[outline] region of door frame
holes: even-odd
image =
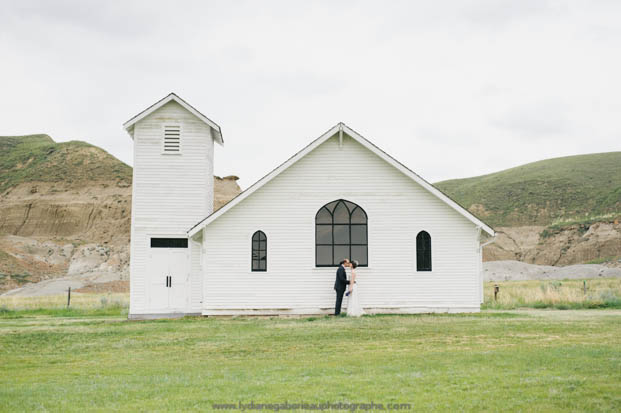
[[[166,308],[162,308],[157,310],[150,309],[153,311],[162,313],[173,312],[181,312],[185,313],[189,312],[190,304],[189,300],[190,294],[189,290],[191,274],[191,240],[186,233],[170,232],[167,233],[161,232],[155,233],[147,233],[146,238],[147,256],[149,260],[153,249],[158,250],[164,250],[168,251],[173,250],[185,250],[187,259],[187,275],[184,283],[185,287],[184,286],[185,303],[182,309],[174,309],[170,308],[170,293],[169,291],[168,301],[166,304]],[[155,248],[151,247],[151,238],[181,238],[189,240],[187,248]],[[146,301],[149,302],[153,282],[149,279],[146,283],[147,289],[147,293],[149,296]],[[149,263],[147,261],[145,270],[148,274]]]

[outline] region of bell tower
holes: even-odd
[[[223,144],[220,127],[173,92],[131,119],[123,125],[134,142],[130,266],[130,318],[156,317],[180,314],[199,313],[202,290],[200,286],[202,274],[191,266],[194,261],[200,263],[200,248],[194,247],[186,232],[200,220],[213,212],[214,194],[213,166],[214,162],[214,143]],[[199,291],[194,291],[198,284]]]

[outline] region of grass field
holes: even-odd
[[[487,309],[547,308],[556,309],[607,308],[614,308],[621,309],[621,279],[617,278],[602,279],[576,280],[522,281],[500,282],[496,283],[492,282],[485,283],[484,290],[485,301],[482,308]],[[495,285],[499,285],[499,292],[495,302],[493,290]]]
[[[135,322],[126,321],[123,304],[84,297],[81,310],[39,309],[32,302],[17,311],[0,311],[0,411],[214,411],[214,403],[349,403],[402,404],[402,410],[425,411],[621,411],[621,310],[489,310],[469,315],[366,316],[360,319],[323,317],[297,318],[196,318]]]
[[[70,308],[67,308],[67,295],[39,296],[26,297],[18,296],[0,296],[0,317],[3,313],[5,317],[15,316],[34,315],[74,316],[81,315],[126,315],[129,307],[129,293],[121,293],[83,294],[72,292]]]

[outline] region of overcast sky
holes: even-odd
[[[47,133],[57,141],[82,140],[102,147],[126,163],[132,164],[132,141],[120,125],[173,90],[221,126],[226,146],[216,151],[215,172],[221,175],[237,174],[244,189],[341,120],[431,182],[478,175],[542,159],[573,154],[621,150],[621,1],[614,1],[330,1],[49,1],[0,0],[0,52],[1,60],[0,135]]]

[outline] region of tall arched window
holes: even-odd
[[[360,266],[368,266],[367,214],[362,208],[352,202],[340,199],[332,202],[320,208],[316,215],[316,267],[330,267],[339,265],[340,261],[346,258],[358,261]]]
[[[252,271],[266,271],[267,267],[267,239],[265,233],[259,230],[254,233],[252,237]]]
[[[432,271],[431,246],[431,237],[426,231],[422,231],[417,234],[416,241],[417,265],[417,271]]]

